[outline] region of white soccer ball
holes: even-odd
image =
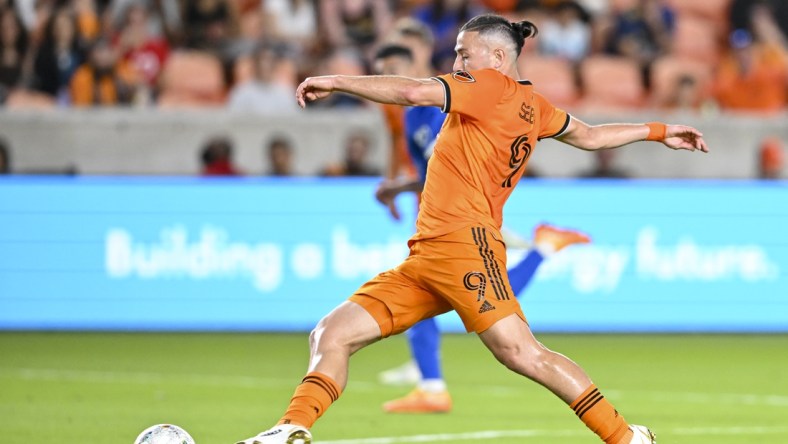
[[[633,432],[633,437],[629,444],[656,444],[656,436],[647,427],[638,425],[631,425],[630,428]]]
[[[195,444],[194,440],[183,428],[170,424],[158,424],[145,429],[136,439],[134,444]]]

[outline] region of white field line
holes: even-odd
[[[364,438],[339,440],[316,441],[317,444],[386,444],[409,443],[422,443],[448,441],[477,440],[489,440],[505,438],[559,437],[572,436],[581,436],[591,433],[584,430],[520,430],[494,431],[486,431],[446,434],[415,435],[409,436]],[[693,428],[676,428],[663,432],[667,434],[680,436],[685,435],[713,435],[720,436],[743,435],[762,435],[783,434],[788,432],[788,427],[695,427]]]
[[[506,431],[486,431],[446,434],[415,435],[409,436],[366,438],[325,441],[315,441],[319,444],[385,444],[408,443],[432,442],[447,441],[470,440],[487,440],[505,438],[525,438],[541,436],[578,436],[590,433],[586,431],[552,430],[554,431],[540,430],[510,430]]]
[[[89,370],[30,368],[0,368],[0,378],[8,378],[43,381],[67,381],[93,383],[122,384],[140,384],[144,385],[169,383],[244,388],[279,388],[289,385],[294,388],[300,378],[269,378],[249,376],[216,375],[195,373],[177,374],[170,374],[151,372],[124,372]],[[778,407],[788,407],[788,396],[724,393],[661,392],[653,391],[624,391],[605,389],[605,395],[611,399],[636,398],[648,401],[672,403],[677,402],[704,404],[752,405]],[[519,397],[524,395],[521,390],[500,386],[477,386],[478,390],[488,395],[503,397]],[[351,380],[348,388],[352,390],[369,391],[380,389],[381,385],[374,382]]]

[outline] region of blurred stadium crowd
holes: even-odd
[[[559,105],[626,108],[650,106],[697,109],[704,107],[771,112],[786,109],[788,85],[788,2],[775,0],[241,0],[0,0],[2,29],[0,67],[0,99],[7,108],[41,107],[130,106],[189,107],[220,106],[265,112],[295,111],[292,91],[301,77],[326,73],[369,74],[371,53],[404,18],[412,18],[429,27],[435,38],[435,70],[450,72],[457,28],[469,18],[484,11],[495,11],[516,19],[528,19],[539,25],[541,35],[527,46],[521,74],[534,81],[544,93]],[[339,98],[319,106],[363,106],[359,101]]]
[[[428,28],[434,39],[433,65],[437,73],[451,71],[456,31],[469,17],[489,11],[537,23],[539,36],[527,42],[520,72],[557,105],[578,112],[610,111],[621,114],[631,110],[669,110],[711,115],[721,112],[775,115],[788,111],[788,0],[144,0],[0,0],[0,103],[7,113],[15,110],[114,107],[149,109],[215,109],[274,114],[300,113],[292,94],[299,80],[312,74],[370,74],[374,53],[397,29]],[[232,151],[232,141],[220,138],[206,142],[200,154],[205,174],[238,174],[228,159]],[[364,164],[364,137],[358,134],[347,138],[345,166],[327,166],[321,174],[379,174],[378,170]],[[358,108],[372,105],[338,94],[309,108]],[[271,173],[288,158],[287,140],[271,140],[269,153]],[[764,149],[761,161],[782,164],[782,140],[769,141],[778,147]]]

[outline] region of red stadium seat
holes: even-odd
[[[671,52],[677,57],[710,63],[715,63],[719,60],[720,54],[720,39],[721,31],[716,23],[708,19],[686,15],[678,17]]]
[[[579,93],[572,64],[565,59],[553,57],[543,57],[535,55],[520,56],[519,62],[519,71],[522,77],[533,82],[536,90],[557,106],[564,107],[575,104],[579,98]]]
[[[225,87],[222,66],[219,60],[211,54],[198,51],[179,51],[171,54],[164,66],[161,77],[161,93],[159,99],[160,106],[214,106],[223,104],[225,97]]]
[[[582,106],[586,108],[605,108],[609,109],[638,107],[644,105],[645,93],[641,71],[637,62],[623,57],[617,57],[597,55],[585,59],[580,66],[580,75],[583,92]]]
[[[699,61],[682,59],[672,56],[665,56],[656,60],[651,67],[651,101],[654,106],[667,107],[675,105],[676,88],[681,78],[685,76],[695,81],[695,96],[693,101],[696,105],[700,100],[704,92],[709,90],[712,79],[712,65]]]

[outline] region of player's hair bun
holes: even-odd
[[[511,23],[513,30],[519,35],[517,36],[522,36],[523,40],[530,37],[535,37],[538,33],[538,29],[535,24],[529,21],[520,21]]]
[[[494,33],[505,34],[512,39],[516,46],[517,55],[519,55],[523,47],[526,38],[532,37],[536,36],[538,30],[535,24],[529,21],[510,22],[505,18],[496,14],[483,14],[473,18],[463,25],[460,31],[474,31],[482,33]]]

